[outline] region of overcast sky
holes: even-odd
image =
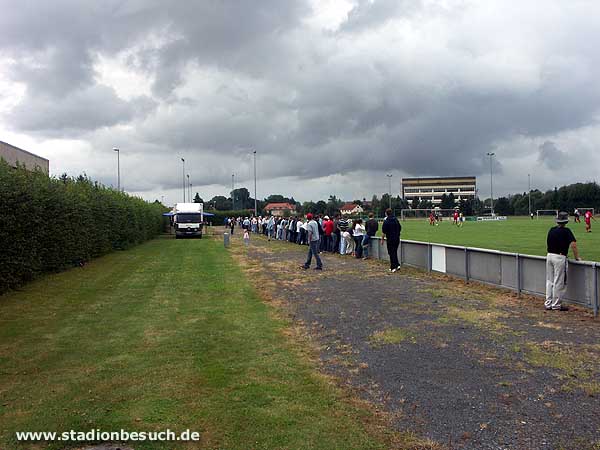
[[[489,196],[490,170],[488,152],[494,152],[494,195],[527,190],[527,174],[532,173],[532,188],[547,189],[572,182],[597,180],[600,163],[600,1],[594,0],[176,0],[30,1],[0,0],[0,139],[50,159],[52,175],[84,173],[108,185],[116,185],[117,163],[112,147],[120,147],[122,187],[149,200],[182,201],[182,156],[194,188],[206,200],[230,192],[232,172],[237,186],[246,186],[253,192],[252,150],[257,150],[258,198],[274,193],[294,196],[297,200],[326,199],[331,193],[348,201],[388,191],[387,173],[393,173],[393,192],[398,193],[402,176],[476,175],[481,197]]]

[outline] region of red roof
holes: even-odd
[[[295,206],[290,204],[291,203],[270,203],[266,205],[264,209],[268,211],[273,210],[295,210]]]
[[[352,203],[346,203],[339,209],[342,210],[352,210],[359,205]]]

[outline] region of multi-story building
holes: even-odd
[[[436,205],[441,203],[441,199],[444,194],[448,195],[452,193],[456,201],[476,198],[476,177],[472,176],[467,177],[440,177],[418,178],[402,178],[402,197],[410,203],[416,198],[420,201],[426,200],[431,202]]]
[[[4,159],[11,167],[17,167],[17,164],[24,166],[27,170],[40,170],[47,174],[49,173],[49,160],[46,159],[19,148],[4,142],[0,141],[0,159]]]

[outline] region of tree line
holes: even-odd
[[[578,207],[592,207],[596,209],[600,209],[600,186],[594,182],[571,184],[543,192],[539,190],[531,190],[531,210],[534,214],[537,209],[557,209],[571,212]],[[263,213],[265,206],[269,203],[280,203],[285,202],[295,205],[298,214],[305,214],[309,212],[319,214],[334,215],[339,212],[341,207],[345,202],[333,195],[326,200],[298,202],[293,197],[289,197],[279,194],[274,194],[256,202],[259,214]],[[430,200],[415,200],[408,202],[399,196],[391,196],[387,193],[380,196],[374,195],[369,201],[365,198],[352,200],[352,203],[361,205],[365,211],[372,212],[379,217],[383,217],[386,208],[390,207],[398,213],[402,209],[430,209],[434,207]],[[240,210],[254,210],[254,201],[247,188],[242,187],[231,192],[229,197],[221,196],[216,196],[205,203],[197,192],[194,201],[204,203],[207,210],[223,211]],[[529,196],[527,192],[494,198],[494,213],[501,215],[529,215]],[[477,198],[458,201],[451,192],[442,196],[440,207],[446,209],[457,207],[467,216],[484,214],[490,212],[490,198],[482,199]]]

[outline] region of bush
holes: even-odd
[[[0,259],[0,293],[23,284],[43,273],[60,271],[117,249],[125,249],[154,237],[162,231],[164,207],[157,203],[148,203],[143,200],[93,182],[85,176],[52,178],[39,171],[32,172],[20,167],[15,169],[11,167],[4,161],[0,160]]]

